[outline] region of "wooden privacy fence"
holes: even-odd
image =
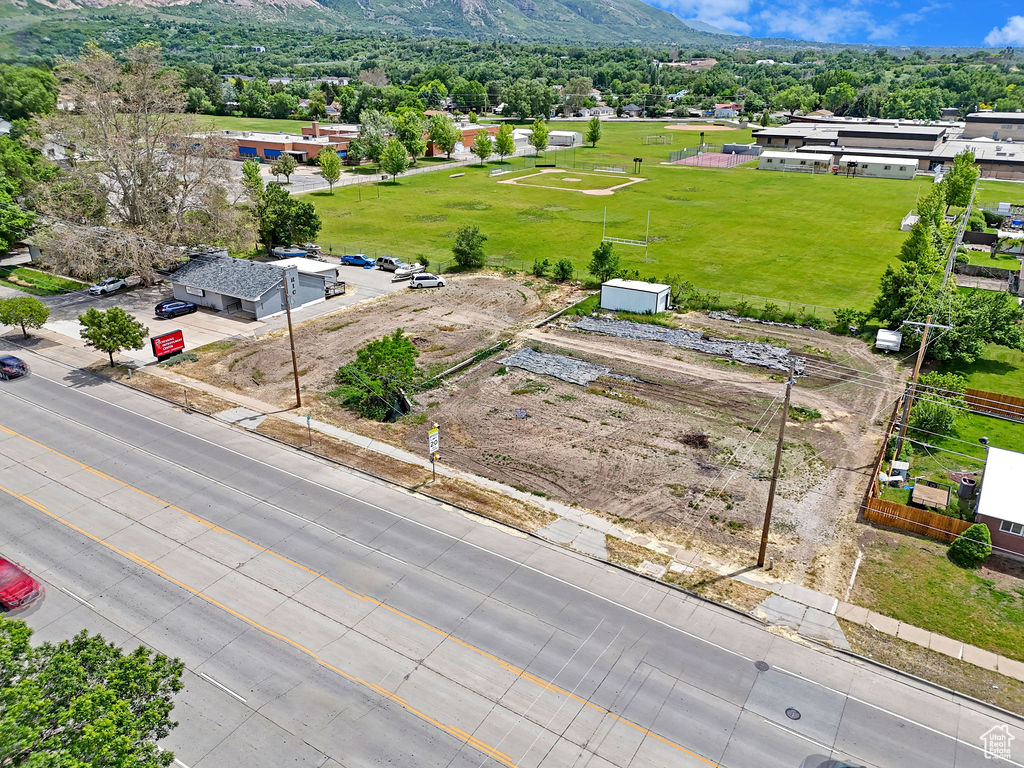
[[[965,389],[965,403],[972,411],[1013,421],[1024,422],[1024,398],[1016,397],[979,390]]]
[[[972,523],[967,521],[935,513],[930,511],[883,500],[879,498],[868,498],[864,507],[864,518],[872,523],[905,530],[931,538],[946,542],[951,542],[966,530]]]

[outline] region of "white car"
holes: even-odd
[[[446,285],[445,281],[442,277],[427,273],[420,273],[412,276],[410,282],[410,288],[442,287]]]
[[[116,278],[112,277],[101,281],[88,289],[88,293],[92,295],[103,295],[127,287],[126,281],[122,278]]]

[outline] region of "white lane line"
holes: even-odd
[[[230,695],[237,699],[242,703],[246,703],[246,699],[222,684],[210,676],[203,672],[198,672],[198,675]]]
[[[59,589],[73,599],[95,611],[96,609],[91,603],[64,587],[60,585]]]
[[[299,475],[153,418],[100,398],[81,389],[74,388],[76,393],[206,444],[277,472],[348,499],[356,503],[402,520],[537,574],[675,632],[749,662],[754,660],[741,653],[721,645],[631,607],[507,556],[448,533],[314,480]],[[976,745],[951,734],[941,732],[904,716],[897,716],[902,720],[912,725],[919,726],[953,741],[979,749]],[[847,697],[848,693],[777,667],[773,667],[822,689]],[[78,423],[73,419],[29,400],[14,396],[56,416]],[[68,389],[73,388],[41,375],[32,374],[58,387]],[[858,702],[884,713],[891,714],[886,708],[857,699]],[[82,425],[91,430],[112,437],[104,432],[95,428]],[[556,550],[567,556],[574,556],[572,552]],[[36,353],[32,353],[49,362],[55,362]],[[175,463],[165,458],[166,463]],[[1024,767],[1014,762],[1014,766]]]
[[[180,759],[175,758],[173,761],[175,765],[179,766],[181,768],[190,768],[186,764],[179,760]]]
[[[826,754],[831,755],[835,748],[828,746],[790,728],[766,719],[762,718],[763,722],[768,725],[783,731],[806,741],[824,750]]]

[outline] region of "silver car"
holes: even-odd
[[[427,273],[420,273],[412,276],[410,282],[410,288],[442,287],[446,285],[445,281],[442,277]]]
[[[103,295],[127,287],[126,281],[122,278],[111,277],[99,282],[88,289],[88,293],[92,295]]]

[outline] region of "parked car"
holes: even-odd
[[[0,379],[8,380],[22,377],[28,375],[29,371],[28,365],[24,361],[17,357],[13,356],[4,356],[0,358]]]
[[[444,287],[446,283],[442,277],[425,272],[418,274],[412,275],[410,283],[410,288]]]
[[[314,243],[304,243],[302,247],[304,248],[309,256],[314,256],[321,253],[321,247]]]
[[[26,606],[40,597],[44,593],[41,585],[21,567],[5,559],[0,556],[0,606],[7,610]]]
[[[88,289],[88,293],[92,295],[102,295],[127,287],[126,281],[122,278],[111,277],[101,281]]]
[[[192,302],[174,299],[161,302],[156,305],[154,312],[158,318],[167,319],[196,312],[199,306]]]
[[[371,268],[375,265],[375,261],[367,257],[363,254],[354,254],[350,255],[345,255],[341,257],[341,264],[366,268]]]
[[[396,257],[378,257],[375,262],[376,266],[380,269],[386,271],[395,271],[405,263],[402,260]]]

